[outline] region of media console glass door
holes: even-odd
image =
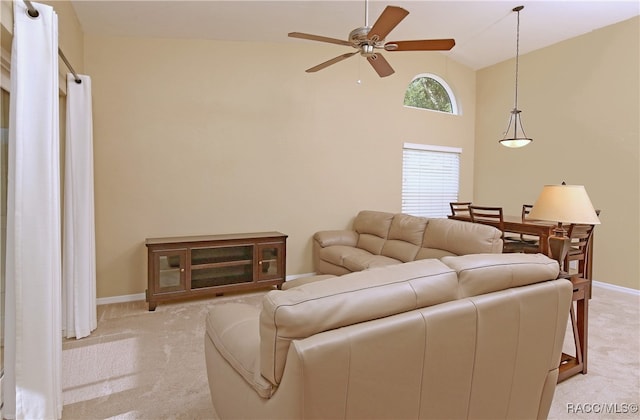
[[[190,260],[191,268],[191,289],[203,288],[233,284],[253,282],[253,263],[254,245],[241,245],[236,246],[197,248],[191,249],[191,256]]]

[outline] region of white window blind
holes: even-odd
[[[459,183],[459,169],[461,149],[405,143],[403,149],[402,212],[413,215],[434,218],[442,218],[450,214],[449,203],[458,201]]]

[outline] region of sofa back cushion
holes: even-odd
[[[439,249],[455,255],[461,255],[483,253],[501,253],[503,245],[500,230],[492,226],[481,224],[443,218],[434,218],[429,220],[424,232],[424,236],[422,246],[425,250],[421,249],[417,254],[416,259],[433,258],[429,249]]]
[[[353,228],[359,234],[358,241],[356,246],[378,256],[382,249],[389,232],[390,226],[394,215],[391,213],[365,210],[358,213],[354,221]]]
[[[556,279],[559,273],[559,267],[558,262],[542,254],[506,253],[508,254],[478,254],[441,258],[442,262],[456,271],[459,285],[459,298],[479,295],[505,289]]]
[[[308,337],[317,333],[369,320],[383,317],[451,300],[457,297],[458,280],[455,271],[437,260],[423,260],[408,263],[376,268],[332,278],[323,281],[306,284],[285,291],[277,290],[271,291],[265,295],[260,316],[261,356],[260,364],[262,375],[275,385],[279,383],[283,373],[288,350],[291,341]]]
[[[382,249],[381,254],[382,255],[405,262],[414,261],[422,243],[425,229],[427,225],[428,219],[400,213],[393,216],[387,239]]]

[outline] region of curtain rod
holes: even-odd
[[[74,70],[73,68],[60,48],[58,48],[58,53],[60,57],[73,75],[76,83],[81,84],[82,81]],[[28,9],[27,12],[30,17],[35,18],[39,17],[39,13],[33,5],[30,0],[23,0]]]

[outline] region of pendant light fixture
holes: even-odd
[[[532,142],[532,138],[528,138],[524,131],[521,120],[521,110],[518,109],[518,81],[519,59],[520,17],[520,12],[525,6],[518,6],[511,10],[517,13],[517,26],[515,79],[515,102],[514,107],[510,114],[509,122],[503,138],[499,142],[504,146],[512,148],[517,148],[525,146]]]

